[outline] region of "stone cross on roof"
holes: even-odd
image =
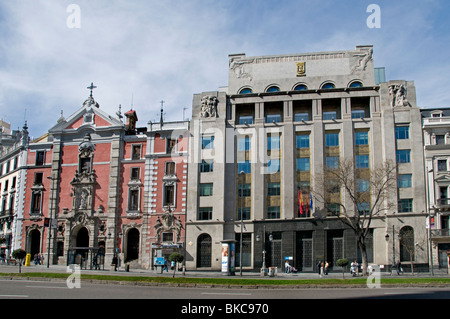
[[[86,88],[89,89],[90,89],[90,95],[91,99],[93,97],[92,93],[93,95],[93,89],[97,88],[96,85],[95,87],[91,81],[91,85],[88,87]]]

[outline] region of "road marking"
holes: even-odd
[[[28,288],[43,288],[58,289],[70,289],[66,286],[64,287],[56,286],[25,286]]]
[[[236,296],[250,296],[253,294],[247,293],[249,294],[244,293],[224,292],[202,292],[202,295],[219,295]]]
[[[30,296],[26,295],[0,295],[0,297],[11,298],[27,298]]]

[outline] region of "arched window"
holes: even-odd
[[[355,81],[351,83],[349,87],[352,88],[358,88],[363,86],[361,82],[357,81]]]
[[[246,88],[242,89],[239,93],[240,94],[249,94],[253,93],[252,89],[248,88]]]
[[[212,249],[212,240],[210,235],[206,234],[203,234],[198,237],[197,244],[197,268],[211,267]]]
[[[270,86],[267,90],[266,92],[270,93],[274,92],[278,92],[280,91],[279,87],[275,86]]]
[[[336,86],[332,83],[328,82],[329,83],[325,83],[322,87],[322,89],[334,89],[335,87]]]
[[[296,86],[295,86],[294,90],[297,91],[309,90],[308,89],[308,87],[304,84],[300,84]]]
[[[409,226],[404,226],[406,227],[401,228],[399,233],[400,245],[400,261],[411,262],[415,260],[415,247],[414,234],[414,230],[413,228]]]

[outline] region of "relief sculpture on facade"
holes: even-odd
[[[206,118],[210,117],[215,118],[217,113],[217,101],[218,103],[217,97],[213,96],[204,96],[201,101],[201,106],[200,117],[202,118]]]
[[[390,85],[389,88],[389,94],[392,108],[393,107],[397,107],[410,106],[410,104],[407,99],[406,96],[406,90],[405,85],[401,84],[399,85]]]
[[[173,232],[173,230],[176,234],[176,241],[179,241],[182,227],[181,221],[174,216],[173,212],[169,206],[168,209],[162,216],[158,218],[154,227],[156,231],[157,235],[157,241],[160,242],[161,240],[161,233],[164,232]]]

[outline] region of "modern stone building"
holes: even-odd
[[[229,75],[228,86],[212,92],[204,92],[194,95],[190,130],[191,136],[189,157],[186,229],[186,269],[206,269],[228,271],[235,266],[238,270],[241,262],[244,270],[259,270],[262,266],[284,268],[285,258],[300,271],[315,271],[317,262],[326,260],[336,269],[335,261],[340,258],[361,259],[354,232],[329,213],[339,209],[338,205],[324,207],[314,194],[316,176],[322,173],[325,167],[334,167],[347,158],[354,161],[356,172],[368,171],[387,161],[397,163],[398,186],[391,194],[392,208],[371,220],[368,248],[369,262],[389,267],[398,259],[408,267],[412,256],[415,267],[427,265],[425,181],[422,142],[421,115],[416,103],[414,82],[401,80],[387,82],[379,77],[379,69],[374,68],[373,46],[357,46],[354,50],[255,57],[248,57],[244,54],[229,55]],[[332,194],[343,206],[352,206],[338,185]],[[228,256],[235,256],[234,263]]]

